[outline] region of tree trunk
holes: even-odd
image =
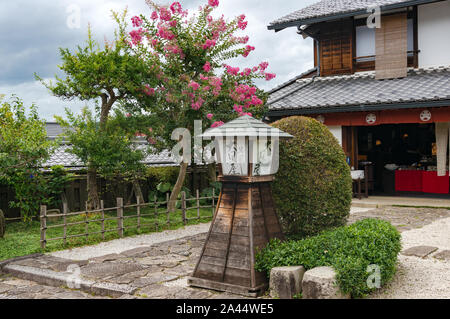
[[[145,202],[144,196],[143,195],[142,190],[140,186],[139,181],[138,179],[134,179],[132,183],[133,183],[133,187],[134,193],[136,197],[136,200],[139,196],[141,203],[144,202]]]
[[[88,199],[88,210],[96,210],[100,208],[100,200],[98,195],[97,178],[97,173],[95,168],[89,168],[88,170],[87,177]]]
[[[208,176],[211,183],[213,183],[217,181],[216,166],[216,164],[214,163],[208,165]]]
[[[168,211],[170,212],[174,212],[175,210],[176,203],[178,196],[180,193],[184,183],[188,166],[188,164],[183,162],[180,165],[180,169],[177,181],[171,194],[168,205]]]

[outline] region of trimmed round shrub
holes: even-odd
[[[3,238],[6,231],[6,222],[4,214],[2,210],[0,208],[0,238]]]
[[[342,147],[326,126],[311,118],[295,116],[283,119],[274,123],[273,126],[293,135],[293,139],[280,142],[280,166],[273,187],[273,195],[284,233],[290,237],[301,238],[315,235],[324,230],[345,225],[350,209],[352,197],[352,182],[349,168]]]
[[[303,266],[308,270],[316,267],[325,266],[333,267],[337,274],[337,282],[342,292],[351,294],[354,298],[362,297],[377,289],[376,282],[377,271],[379,270],[379,282],[381,286],[390,281],[396,272],[397,258],[401,248],[401,236],[397,229],[387,221],[372,219],[365,219],[351,225],[324,232],[318,236],[296,241],[292,240],[284,242],[277,240],[271,241],[267,247],[257,253],[255,270],[266,272],[269,277],[272,268],[286,266]]]

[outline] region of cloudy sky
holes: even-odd
[[[69,107],[75,112],[86,104],[80,101],[66,102],[50,95],[44,87],[33,78],[35,72],[44,79],[51,79],[58,72],[59,56],[58,47],[75,49],[78,44],[83,44],[86,39],[88,22],[92,27],[93,31],[98,40],[111,39],[115,27],[110,14],[111,9],[118,11],[128,7],[131,16],[151,12],[143,0],[42,0],[37,1],[17,0],[13,1],[0,1],[0,94],[10,95],[15,94],[24,100],[26,104],[36,103],[43,118],[52,121],[54,115],[64,115],[64,107]],[[257,48],[247,59],[242,59],[233,64],[240,67],[253,66],[265,61],[270,63],[269,71],[277,74],[277,78],[270,82],[261,81],[257,84],[262,88],[269,89],[305,71],[313,66],[313,54],[311,39],[304,40],[296,32],[294,27],[278,33],[267,30],[267,25],[273,20],[317,1],[315,0],[221,0],[218,12],[222,13],[229,19],[243,13],[247,16],[249,23],[246,33],[250,36],[250,44]],[[195,9],[207,0],[179,0],[184,8]],[[80,27],[76,25],[73,14],[80,10]],[[157,0],[162,5],[170,2],[165,0]]]

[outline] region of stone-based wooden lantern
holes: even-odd
[[[265,274],[255,271],[255,254],[258,248],[263,248],[273,238],[284,239],[272,197],[271,183],[274,179],[274,175],[278,170],[278,148],[280,139],[292,138],[292,136],[255,119],[249,116],[243,116],[220,127],[207,130],[201,137],[209,139],[213,138],[215,142],[216,158],[219,168],[219,174],[218,181],[222,182],[222,188],[215,214],[200,257],[192,276],[187,280],[190,286],[230,292],[250,296],[257,296],[263,293],[267,289],[268,283]]]

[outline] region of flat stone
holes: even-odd
[[[166,287],[161,285],[156,284],[152,285],[151,285],[139,290],[136,294],[140,297],[144,298],[157,299],[174,299],[175,294],[179,291],[180,287]]]
[[[68,271],[71,267],[76,267],[74,266],[80,267],[84,266],[88,264],[88,262],[87,260],[81,261],[66,260],[54,264],[49,268],[52,269],[52,270],[60,272],[64,272]]]
[[[302,280],[306,269],[302,266],[296,266],[294,267],[278,267],[271,269],[270,278],[270,296],[274,298],[287,299],[291,299],[302,291]]]
[[[438,248],[437,247],[427,246],[417,246],[404,250],[402,253],[403,255],[408,256],[413,256],[421,258],[425,258],[426,257],[432,253],[438,250]]]
[[[148,286],[158,283],[161,283],[177,279],[179,276],[161,273],[159,274],[154,274],[150,276],[139,278],[132,282],[131,285],[138,288],[142,288]]]
[[[110,277],[123,275],[123,274],[141,270],[145,269],[141,265],[137,264],[113,262],[107,263],[91,263],[85,266],[81,270],[81,275],[84,277],[98,279]]]
[[[445,250],[443,251],[442,251],[434,255],[433,257],[440,260],[450,260],[450,250]]]
[[[150,246],[146,246],[144,247],[140,247],[122,252],[121,251],[121,255],[129,257],[137,256],[138,255],[149,252],[150,251],[154,249]]]
[[[108,254],[108,255],[97,257],[90,259],[90,262],[97,263],[101,263],[110,261],[114,261],[116,260],[124,257],[124,255],[120,254]]]
[[[101,283],[96,283],[92,285],[90,291],[95,294],[105,296],[119,297],[123,295],[124,294],[132,294],[138,289],[129,285],[118,284],[103,282],[99,282]]]
[[[55,297],[59,299],[85,299],[87,298],[86,295],[78,291],[67,291],[69,292],[64,292],[56,294]]]
[[[14,287],[10,285],[2,283],[0,283],[0,294],[2,294],[10,290],[14,289]]]
[[[148,269],[144,270],[128,273],[121,276],[112,278],[107,281],[120,284],[128,284],[137,279],[143,277],[145,277],[149,271]]]
[[[148,257],[140,258],[136,259],[137,262],[143,265],[159,265],[165,267],[173,267],[177,266],[180,262],[185,261],[189,258],[176,254],[167,254],[167,255]]]
[[[350,299],[350,295],[342,293],[337,285],[336,278],[336,274],[332,267],[319,267],[309,270],[304,273],[302,284],[302,299]]]

